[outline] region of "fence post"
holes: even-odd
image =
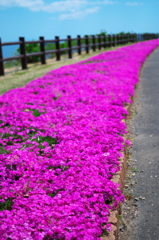
[[[103,40],[104,44],[103,47],[106,48],[106,35],[104,35]]]
[[[124,43],[127,44],[127,34],[125,34],[124,39]]]
[[[116,33],[115,37],[116,41],[115,40],[116,47],[118,44],[118,35]]]
[[[124,35],[122,33],[121,38],[121,44],[124,45]]]
[[[80,35],[77,36],[78,40],[77,38],[78,50],[78,54],[81,55],[81,39]]]
[[[125,45],[125,34],[123,34],[123,45]]]
[[[130,37],[130,33],[128,33],[127,36],[127,43],[131,42],[129,41]]]
[[[98,49],[101,50],[101,35],[98,35]]]
[[[125,40],[126,42],[125,35],[125,34],[123,34],[123,45],[125,45]]]
[[[101,35],[100,38],[100,44],[102,50],[103,47],[103,35]]]
[[[113,33],[113,47],[115,47],[115,35]]]
[[[95,42],[96,44],[95,39],[95,35],[92,35],[92,42],[93,46],[92,47],[93,51],[96,51],[96,47]]]
[[[0,75],[3,76],[4,74],[4,70],[3,57],[2,51],[1,38],[0,39]]]
[[[127,44],[127,34],[126,33],[124,38],[125,40],[125,44]]]
[[[87,54],[89,53],[89,45],[87,44],[89,44],[88,40],[89,42],[88,35],[85,35],[85,45],[86,45],[85,49]]]
[[[133,44],[133,34],[131,34],[131,41]]]
[[[123,34],[121,34],[120,37],[120,42],[122,46],[123,44]]]
[[[25,46],[25,38],[23,37],[19,37],[19,41],[23,42],[20,44],[20,55],[24,55],[23,56],[21,59],[22,70],[23,69],[27,69],[27,60]]]
[[[69,36],[67,37],[68,41],[68,46],[69,50],[68,51],[68,56],[70,60],[72,57],[72,47],[71,36]]]
[[[105,46],[106,38],[105,40],[106,36],[104,34],[102,37],[102,48],[105,48]]]
[[[132,44],[132,34],[130,34],[130,41]]]
[[[133,34],[131,34],[131,41],[133,44]]]
[[[111,35],[108,35],[108,45],[111,49]]]
[[[133,35],[132,33],[131,35],[131,42],[133,43],[134,42]]]
[[[119,35],[119,45],[122,45],[122,35]]]
[[[119,40],[118,45],[121,45],[121,35],[119,33],[118,38],[118,42]]]
[[[124,33],[123,38],[124,43],[123,43],[125,46],[126,42],[126,33],[125,35]]]
[[[45,55],[45,48],[44,41],[44,37],[39,37],[39,40],[43,42],[40,43],[40,51],[43,52],[43,55],[41,55],[41,64],[46,64]]]
[[[125,35],[125,34],[123,34],[123,45],[125,45],[125,40],[126,42]]]
[[[116,44],[118,47],[119,43],[119,35],[116,35]]]
[[[55,46],[57,51],[56,54],[56,61],[60,61],[60,50],[59,37],[57,36],[55,36]]]
[[[119,33],[119,45],[121,45],[121,35]]]
[[[130,35],[128,32],[127,37],[127,43],[129,43]]]
[[[126,34],[126,44],[130,43],[129,42],[129,36],[130,35]]]
[[[124,37],[124,44],[127,44],[127,34],[125,34]]]

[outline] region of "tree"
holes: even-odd
[[[104,30],[100,30],[102,31],[98,34],[95,35],[100,36],[98,35],[102,36],[106,36],[107,34],[108,33]]]
[[[46,51],[51,50],[55,50],[55,44],[53,43],[47,43],[45,47],[45,49]],[[55,55],[54,53],[50,53],[49,55],[48,53],[48,58],[52,58],[56,56]]]
[[[27,44],[25,46],[26,54],[40,52],[40,45],[38,43],[34,43],[34,39],[33,41],[32,39],[33,43]],[[36,56],[31,56],[27,58],[29,64],[30,63],[35,63],[40,61],[40,54],[38,57],[38,55]],[[50,50],[54,50],[55,48],[55,44],[53,43],[48,43],[45,45],[45,49],[46,51]],[[15,55],[19,55],[20,53],[20,48],[17,48],[15,54]],[[52,54],[48,54],[50,58],[51,57],[54,57],[55,55],[53,52]]]
[[[38,43],[34,43],[34,42],[30,44],[26,44],[25,46],[26,54],[31,53],[40,52],[40,47]],[[40,61],[40,56],[31,56],[26,59],[28,59],[28,63],[34,63]],[[19,55],[20,53],[20,48],[17,48],[16,53],[14,54]]]

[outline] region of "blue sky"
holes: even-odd
[[[109,33],[117,33],[123,31],[127,32],[127,31],[140,33],[147,32],[159,32],[159,0],[142,0],[138,1],[128,0],[66,0],[59,1],[55,0],[0,0],[0,36],[3,42],[10,41],[16,41],[20,36],[24,36],[28,40],[37,39],[41,36],[43,36],[47,39],[52,39],[56,36],[59,36],[64,39],[68,35],[75,37],[78,35],[93,34],[100,33],[102,29]]]

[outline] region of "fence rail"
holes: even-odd
[[[72,59],[73,55],[73,50],[77,50],[77,52],[79,55],[82,53],[82,49],[86,49],[85,50],[88,55],[91,48],[94,52],[98,47],[99,51],[102,48],[113,47],[121,45],[124,45],[130,42],[131,43],[153,39],[159,38],[158,34],[150,33],[152,34],[137,34],[105,35],[103,36],[99,35],[95,35],[82,37],[79,35],[75,38],[70,38],[72,37],[68,35],[66,39],[61,39],[57,36],[53,39],[49,40],[45,40],[44,37],[39,37],[39,40],[35,41],[25,41],[25,37],[19,37],[19,41],[13,42],[1,42],[1,37],[0,40],[0,74],[1,76],[5,75],[4,66],[4,62],[7,61],[12,60],[21,59],[21,63],[22,69],[27,69],[27,58],[29,57],[36,56],[40,56],[41,60],[41,64],[46,64],[46,55],[48,54],[55,53],[56,55],[56,61],[60,61],[62,52],[67,51],[68,53],[68,58]],[[11,57],[3,58],[2,46],[8,46],[10,45],[19,45],[20,47],[20,55]],[[25,45],[28,44],[34,44],[32,43],[36,43],[40,44],[40,52],[30,53],[26,53],[26,49]],[[50,42],[55,44],[55,49],[53,50],[45,50],[45,43],[49,43]],[[67,48],[60,48],[60,42],[67,42]],[[72,41],[76,41],[77,45],[76,46],[72,46]]]

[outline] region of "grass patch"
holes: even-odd
[[[11,198],[9,198],[4,201],[6,202],[0,202],[0,211],[9,210],[13,209],[12,208],[13,202]]]
[[[84,53],[81,55],[74,54],[72,59],[68,59],[67,56],[62,58],[61,61],[55,61],[55,59],[47,59],[47,64],[45,65],[41,65],[41,63],[29,64],[28,65],[28,70],[21,70],[21,67],[15,66],[15,68],[5,68],[5,76],[0,76],[0,95],[8,91],[8,90],[24,86],[28,83],[34,79],[41,77],[51,70],[60,68],[61,66],[68,65],[82,61],[88,59],[93,56],[95,56],[103,52],[109,51],[111,50],[115,50],[119,48],[124,47],[124,45],[120,45],[122,46],[108,48],[99,50],[95,51],[97,52],[90,51],[90,53],[88,54]],[[132,43],[128,44],[126,45],[132,45]]]
[[[118,215],[118,219],[122,220],[123,219],[122,215]]]
[[[23,75],[27,73],[26,71],[21,71],[23,72],[16,72],[13,74],[18,75]]]
[[[138,172],[138,169],[136,168],[132,168],[131,171],[134,172]]]

